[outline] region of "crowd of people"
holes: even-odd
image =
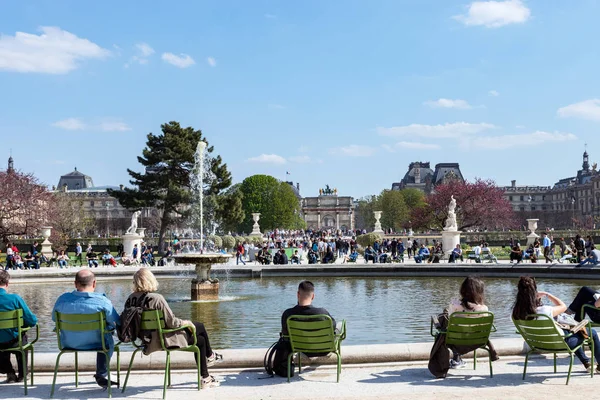
[[[540,241],[537,237],[524,251],[521,247],[519,242],[511,239],[509,244],[511,249],[510,256],[510,261],[518,264],[528,259],[533,263],[536,263],[543,258],[546,263],[554,263],[575,262],[577,267],[588,265],[594,266],[600,264],[600,250],[596,249],[592,236],[589,235],[585,238],[578,234],[574,238],[566,239],[562,237],[557,241],[546,232],[542,232],[542,237]]]

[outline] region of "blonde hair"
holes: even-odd
[[[158,290],[159,285],[155,277],[151,271],[147,268],[141,268],[134,274],[133,281],[133,287],[135,292],[154,292]]]

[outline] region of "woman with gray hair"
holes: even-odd
[[[208,334],[203,324],[177,318],[162,295],[156,293],[159,285],[153,273],[148,268],[140,268],[134,275],[133,283],[134,291],[126,301],[125,308],[141,306],[145,310],[158,310],[163,311],[165,328],[173,329],[185,326],[190,328],[164,335],[166,347],[186,347],[193,342],[193,334],[195,333],[197,344],[201,355],[200,360],[196,359],[200,364],[202,379],[202,389],[216,386],[220,383],[208,373],[208,365],[222,361],[223,357],[211,349]],[[143,352],[147,355],[153,352],[162,350],[157,331],[151,331],[150,336],[150,342],[146,344]]]

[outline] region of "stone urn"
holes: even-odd
[[[537,238],[540,236],[536,234],[535,231],[538,227],[538,223],[539,219],[527,219],[528,224],[528,228],[530,232],[527,236],[527,246],[534,243]]]
[[[52,243],[48,240],[51,235],[52,226],[45,226],[40,228],[40,232],[44,240],[41,244],[42,245],[41,252],[43,255],[50,259],[51,259],[53,255],[52,248]]]
[[[374,231],[372,232],[377,233],[383,233],[383,232],[381,224],[380,219],[382,215],[382,211],[374,211],[375,222]]]
[[[252,231],[250,235],[251,236],[262,236],[258,222],[260,218],[261,213],[252,213],[252,217],[254,222]]]
[[[187,253],[172,256],[177,264],[191,264],[195,265],[196,278],[191,281],[191,301],[204,300],[218,300],[219,283],[218,279],[212,279],[210,276],[210,271],[213,264],[227,263],[232,255],[219,253],[211,254],[193,254]]]

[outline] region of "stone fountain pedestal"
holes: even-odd
[[[527,219],[528,224],[528,228],[530,232],[527,236],[527,246],[528,246],[534,243],[536,239],[540,238],[538,237],[540,236],[535,233],[535,231],[537,228],[537,224],[539,220],[540,219]]]
[[[442,238],[442,248],[444,253],[448,255],[453,251],[457,244],[460,244],[460,236],[462,231],[445,230],[441,232]]]
[[[204,300],[218,300],[219,284],[218,279],[211,279],[210,275],[210,271],[213,264],[226,263],[232,256],[228,254],[180,254],[173,257],[177,264],[194,264],[197,277],[192,280],[191,285],[191,301]]]

